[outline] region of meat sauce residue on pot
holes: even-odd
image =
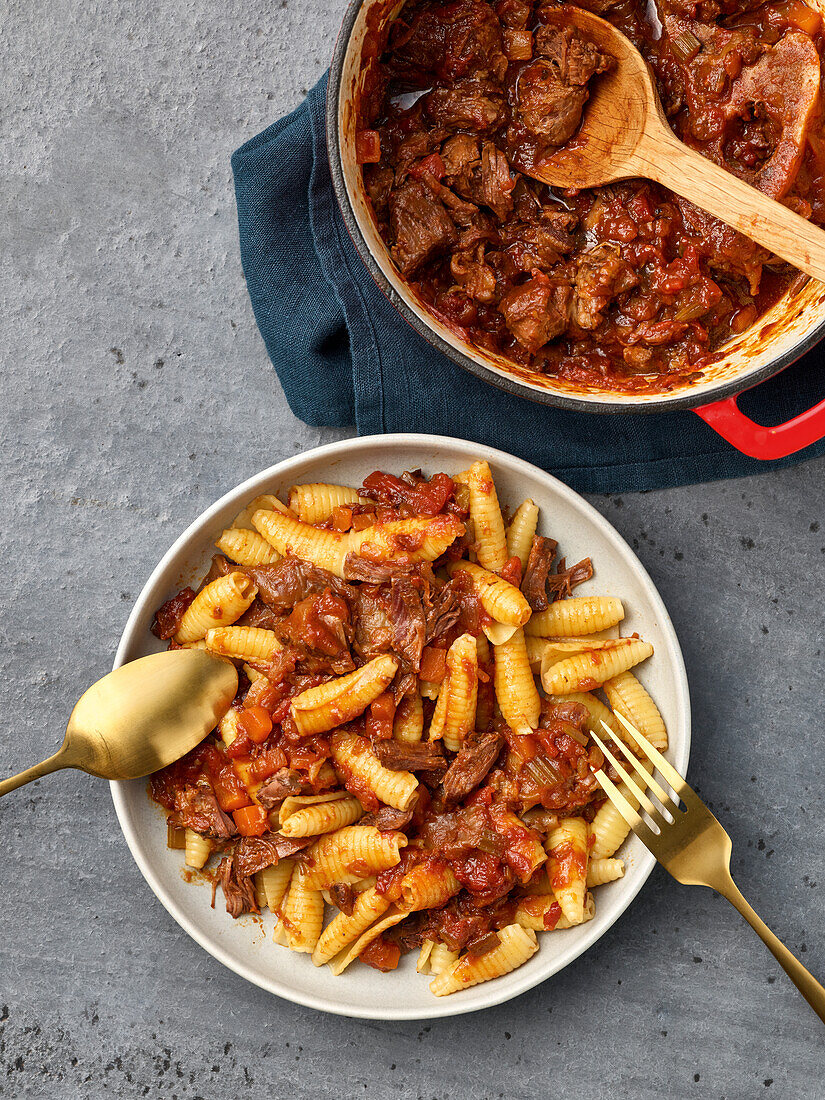
[[[799,277],[794,269],[689,202],[641,178],[594,189],[552,189],[519,172],[571,138],[580,121],[590,84],[613,63],[583,37],[558,21],[559,5],[528,0],[409,0],[388,30],[377,57],[373,46],[361,98],[357,150],[377,225],[403,278],[436,316],[475,346],[505,356],[519,365],[584,388],[658,392],[698,378],[724,341],[748,328]],[[587,7],[608,19],[632,40],[651,64],[669,123],[682,141],[817,224],[825,224],[825,140],[820,105],[821,17],[799,0],[755,4],[747,0],[619,0],[589,0]]]

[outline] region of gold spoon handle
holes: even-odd
[[[682,143],[662,123],[646,133],[635,155],[643,174],[689,200],[812,277],[825,283],[825,232],[779,202],[767,196]]]
[[[825,1023],[825,989],[785,946],[760,918],[741,893],[729,875],[725,884],[716,885],[717,890],[734,906],[755,931],[769,949],[819,1018]]]
[[[61,749],[46,760],[0,782],[0,796],[4,795],[51,772],[70,766]]]

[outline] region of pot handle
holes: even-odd
[[[799,415],[781,424],[771,427],[764,427],[751,420],[740,411],[737,404],[739,394],[726,399],[695,408],[694,412],[723,438],[743,454],[761,460],[772,460],[789,456],[825,437],[825,399]]]

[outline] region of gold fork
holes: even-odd
[[[761,938],[818,1016],[825,1024],[825,989],[771,931],[741,894],[730,873],[731,839],[718,820],[677,771],[644,736],[619,714],[614,714],[675,794],[675,798],[667,792],[625,745],[615,737],[608,726],[602,721],[603,728],[632,767],[633,777],[595,732],[593,738],[618,773],[636,805],[600,770],[594,774],[607,796],[633,831],[671,875],[684,885],[701,885],[714,889],[735,907]],[[641,805],[653,824],[652,828],[637,810]],[[657,807],[647,793],[648,789],[659,803]]]

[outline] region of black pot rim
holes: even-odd
[[[401,316],[415,331],[449,359],[479,379],[513,396],[524,398],[540,404],[574,411],[607,415],[657,413],[695,409],[741,394],[774,376],[795,362],[825,337],[825,318],[794,346],[743,378],[718,383],[702,395],[701,404],[688,392],[678,397],[624,402],[589,400],[535,389],[514,377],[508,378],[475,361],[445,340],[415,313],[388,280],[372,255],[358,223],[344,177],[339,136],[338,109],[345,59],[354,25],[360,10],[366,0],[351,0],[338,35],[329,72],[326,106],[326,131],[329,163],[334,192],[347,230],[355,248],[377,286]]]

